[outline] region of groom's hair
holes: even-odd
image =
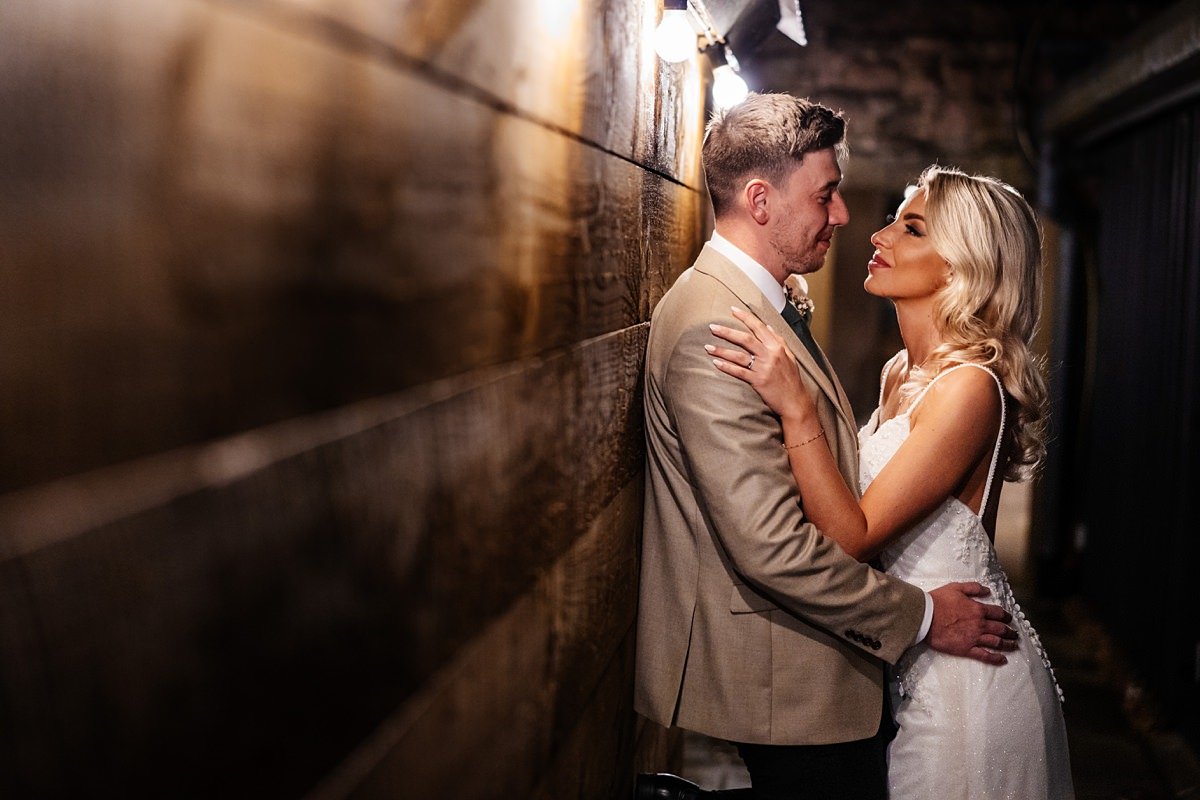
[[[715,111],[707,126],[702,153],[703,166],[716,218],[733,207],[736,194],[747,180],[758,177],[780,187],[807,153],[834,147],[839,162],[848,155],[845,139],[845,119],[842,114],[818,103],[786,94],[752,93],[746,100],[728,109]]]

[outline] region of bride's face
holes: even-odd
[[[925,190],[918,190],[908,197],[901,205],[891,223],[873,234],[870,240],[876,249],[868,265],[868,275],[864,284],[865,290],[874,295],[895,300],[930,297],[946,285],[950,274],[949,264],[934,250],[929,238],[925,216]]]

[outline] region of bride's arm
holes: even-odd
[[[989,466],[1000,423],[1002,401],[992,377],[982,370],[970,368],[957,370],[937,381],[911,415],[909,436],[865,492],[860,503],[868,522],[867,546],[876,550],[923,519],[948,497],[969,497],[982,487],[987,473],[976,474],[977,468]]]
[[[855,496],[846,484],[829,447],[814,413],[810,422],[789,412],[780,415],[784,433],[784,442],[793,476],[800,489],[803,509],[823,533],[835,539],[848,554],[861,561],[869,560],[876,554],[868,548],[868,521]],[[802,389],[799,394],[807,396]]]
[[[751,330],[747,333],[718,325],[712,327],[715,335],[740,346],[740,350],[720,347],[708,348],[717,368],[750,384],[781,419],[785,446],[794,478],[800,491],[804,512],[823,533],[836,541],[850,556],[867,561],[873,554],[864,550],[867,522],[854,494],[846,484],[829,447],[812,399],[802,384],[794,356],[778,334],[752,315],[735,309],[733,314]],[[748,369],[750,353],[754,353],[753,369]]]
[[[714,333],[743,349],[717,348],[711,350],[717,368],[750,384],[781,419],[792,472],[802,495],[804,511],[823,532],[836,540],[846,552],[860,560],[869,560],[893,539],[927,515],[947,497],[961,493],[975,467],[990,449],[998,432],[1001,400],[990,375],[980,370],[963,368],[937,382],[910,418],[910,434],[897,453],[875,479],[859,503],[847,487],[823,436],[813,403],[802,385],[793,355],[778,334],[750,314],[734,313],[751,330],[751,334],[715,325]],[[754,355],[753,371],[748,369],[750,353]]]

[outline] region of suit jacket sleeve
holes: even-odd
[[[782,440],[781,424],[749,384],[716,371],[703,345],[721,343],[707,329],[710,321],[737,327],[737,321],[715,309],[712,318],[684,327],[669,359],[665,377],[668,410],[681,441],[701,510],[737,573],[749,584],[787,610],[893,664],[914,641],[925,610],[924,595],[918,588],[887,576],[849,556],[805,518]],[[825,406],[822,421],[828,431],[836,423],[834,413],[822,394],[817,403]]]

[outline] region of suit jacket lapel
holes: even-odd
[[[857,424],[855,420],[852,407],[842,385],[830,365],[830,372],[833,376],[832,382],[837,393],[837,397],[838,405],[844,417],[850,426],[851,431],[857,434]]]
[[[836,378],[826,374],[778,311],[769,305],[762,293],[744,272],[713,248],[705,245],[693,266],[697,271],[708,275],[721,282],[755,315],[780,333],[801,366],[818,385],[833,405],[838,409],[850,431],[857,430],[848,399]]]

